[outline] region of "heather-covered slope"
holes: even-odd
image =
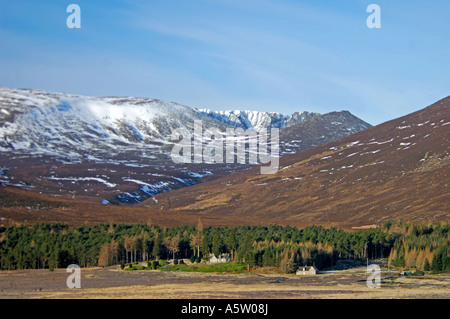
[[[282,158],[279,171],[272,175],[260,175],[257,168],[191,187],[158,195],[146,203],[149,207],[196,212],[202,215],[228,219],[251,218],[262,221],[269,218],[275,218],[290,224],[327,224],[359,226],[382,223],[388,220],[429,221],[450,220],[449,206],[450,202],[449,186],[450,182],[450,96],[422,110],[351,135],[337,141],[305,150]]]

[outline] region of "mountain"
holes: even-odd
[[[224,132],[228,128],[238,128],[260,130],[274,128],[292,128],[282,138],[283,142],[290,143],[290,137],[298,129],[297,136],[309,130],[308,139],[317,135],[319,144],[342,135],[339,131],[349,134],[371,126],[361,121],[353,128],[349,128],[350,122],[342,118],[338,119],[327,127],[318,122],[331,116],[308,112],[297,112],[289,116],[274,112],[258,112],[244,111],[218,112],[199,110],[172,102],[166,102],[154,99],[134,97],[91,97],[38,90],[12,89],[0,86],[0,151],[57,157],[68,163],[88,161],[92,162],[138,164],[152,163],[158,159],[167,161],[173,142],[171,138],[174,130],[182,128],[192,131],[195,121],[202,121],[203,128],[217,128]],[[311,145],[310,144],[289,147],[299,151]],[[318,118],[304,126],[293,127],[297,124],[304,123]]]
[[[213,174],[208,168],[197,165],[171,165],[170,151],[174,143],[170,141],[172,132],[176,128],[192,129],[195,121],[201,121],[205,127],[215,127],[224,131],[228,126],[201,114],[192,108],[171,102],[165,102],[154,99],[131,97],[90,97],[31,89],[13,89],[0,87],[0,160],[3,171],[0,181],[3,185],[25,188],[34,191],[65,197],[86,199],[108,203],[136,203],[157,193],[194,184]],[[214,167],[216,176],[226,175],[245,166],[219,165]]]
[[[90,97],[34,90],[22,90],[0,87],[0,151],[12,150],[58,157],[70,162],[86,160],[97,162],[105,162],[144,163],[149,160],[163,158],[168,148],[163,147],[174,144],[169,141],[173,130],[177,128],[193,129],[194,121],[202,121],[205,127],[216,127],[224,130],[228,126],[201,114],[192,108],[175,103],[146,98],[128,97]]]
[[[280,131],[280,145],[281,155],[291,154],[319,145],[334,141],[360,131],[370,128],[372,126],[358,118],[347,111],[341,111],[339,112],[332,112],[321,115],[317,115],[307,120],[288,126]]]
[[[450,96],[421,110],[345,137],[333,142],[307,149],[281,158],[278,172],[271,175],[261,175],[258,167],[235,173],[230,176],[183,189],[157,195],[142,204],[149,208],[160,209],[211,218],[224,224],[241,219],[252,219],[267,223],[275,221],[282,224],[305,226],[311,224],[346,227],[364,227],[396,220],[423,222],[450,221],[450,194],[448,190],[450,182]]]
[[[275,128],[280,129],[280,156],[291,154],[312,147],[340,139],[346,136],[371,127],[371,125],[358,118],[347,111],[333,112],[322,114],[311,112],[296,112],[290,115],[274,112],[244,111],[239,110],[229,111],[214,111],[207,109],[199,109],[201,113],[219,121],[230,125],[248,130],[262,131],[268,128]]]
[[[245,129],[252,129],[259,131],[269,128],[268,127],[281,129],[307,120],[319,115],[319,113],[303,111],[305,112],[296,112],[291,115],[288,115],[276,112],[266,112],[242,110],[224,111],[214,111],[207,109],[200,109],[199,112],[219,121],[235,127],[239,127]]]
[[[94,97],[52,92],[35,89],[17,89],[0,87],[0,181],[0,185],[20,188],[57,197],[116,204],[125,203],[129,204],[138,203],[156,194],[192,185],[253,167],[236,163],[225,164],[185,163],[175,164],[171,157],[173,145],[172,134],[174,130],[183,128],[192,132],[195,121],[202,121],[203,129],[214,128],[224,132],[229,128],[249,128],[247,121],[230,123],[230,118],[215,117],[203,111],[176,103],[140,97]],[[326,142],[371,126],[346,112],[338,112],[321,115],[316,113],[300,112],[287,116],[277,113],[236,111],[232,114],[245,114],[252,128],[263,129],[283,126],[280,132],[280,156]],[[300,143],[298,133],[306,138]]]

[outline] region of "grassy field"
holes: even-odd
[[[226,263],[211,264],[195,263],[191,263],[187,264],[183,262],[182,263],[174,264],[173,261],[169,262],[165,261],[160,261],[159,263],[158,270],[162,271],[171,272],[193,272],[210,273],[214,272],[221,273],[225,272],[228,273],[241,273],[245,271],[247,267],[245,264],[241,263],[230,262]],[[135,264],[127,266],[122,269],[125,271],[148,270],[155,270],[149,265],[145,266],[145,263],[135,263]]]

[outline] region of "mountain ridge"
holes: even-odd
[[[233,219],[250,218],[261,220],[274,217],[290,224],[342,224],[356,226],[380,224],[388,220],[406,220],[418,222],[450,221],[448,187],[450,183],[450,97],[446,97],[421,110],[350,135],[336,141],[307,149],[281,158],[278,172],[269,176],[260,175],[257,168],[235,173],[230,176],[184,189],[154,196],[157,203],[144,202],[148,207],[168,209],[167,201],[170,197],[170,210],[188,211],[204,216]]]
[[[314,112],[303,111],[301,112],[294,112],[293,114],[289,115],[278,112],[266,112],[246,110],[237,110],[215,111],[207,109],[198,109],[200,113],[201,113],[225,123],[236,127],[240,127],[244,129],[253,129],[257,131],[269,128],[269,127],[281,129],[304,121],[312,118],[321,114]]]
[[[224,132],[229,128],[236,128],[181,104],[142,97],[91,97],[33,89],[15,89],[0,87],[0,160],[7,173],[0,175],[0,183],[9,187],[17,187],[49,194],[115,204],[134,204],[158,193],[188,186],[250,168],[253,165],[243,165],[238,163],[209,165],[185,163],[175,164],[171,158],[171,150],[174,143],[171,139],[173,130],[180,128],[192,130],[195,121],[202,121],[204,128],[215,127]],[[280,130],[280,156],[291,153],[369,127],[360,119],[356,126],[350,114],[338,112],[334,115],[347,117],[338,126],[332,125],[333,115],[325,114],[307,119],[290,126],[290,130],[283,133],[286,127]],[[309,134],[305,141],[291,143],[296,130]]]

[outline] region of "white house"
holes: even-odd
[[[316,275],[318,273],[318,269],[314,266],[305,266],[301,267],[297,270],[296,275]]]
[[[231,258],[229,254],[222,254],[216,257],[214,254],[210,254],[209,257],[209,263],[221,263],[230,262],[231,260]]]

